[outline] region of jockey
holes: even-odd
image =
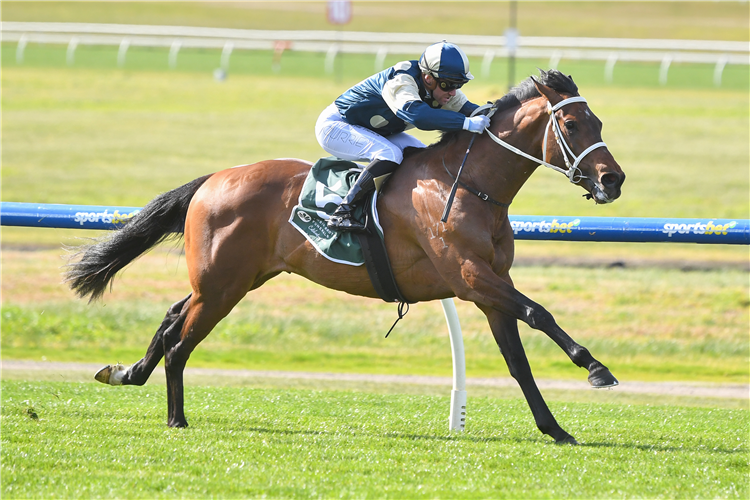
[[[352,161],[367,160],[371,162],[362,172],[327,223],[329,228],[345,231],[363,231],[364,225],[352,218],[354,206],[373,190],[378,189],[403,160],[403,150],[407,147],[425,147],[424,143],[403,131],[414,127],[423,130],[457,131],[462,129],[481,134],[490,122],[485,115],[469,116],[478,106],[470,102],[459,89],[474,76],[469,71],[469,62],[463,51],[456,45],[444,41],[428,46],[419,60],[405,61],[372,76],[347,90],[322,112],[315,126],[316,137],[325,151],[339,158]]]

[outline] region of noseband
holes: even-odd
[[[487,128],[486,129],[489,137],[498,144],[511,151],[519,155],[566,175],[569,179],[571,183],[576,183],[585,178],[578,166],[583,159],[592,151],[601,147],[606,147],[605,142],[598,142],[585,149],[577,158],[563,138],[559,123],[555,118],[555,112],[568,104],[579,102],[587,103],[586,99],[580,96],[576,96],[563,100],[554,106],[547,102],[547,110],[550,117],[548,125],[545,130],[543,146],[543,160],[536,158],[501,140]],[[563,156],[567,170],[546,162],[546,147],[549,129],[552,128],[556,141]],[[476,109],[474,114],[489,107],[493,108],[487,116],[491,116],[494,112],[494,105],[487,104]]]

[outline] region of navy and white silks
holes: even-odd
[[[465,118],[478,106],[470,102],[460,90],[441,108],[425,87],[417,61],[404,61],[370,77],[346,91],[321,113],[315,128],[316,137],[323,148],[329,153],[342,159],[368,161],[376,159],[387,160],[399,163],[403,160],[403,150],[407,147],[426,147],[423,143],[404,131],[414,127],[424,130],[441,130],[445,131],[462,130]]]

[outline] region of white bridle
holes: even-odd
[[[580,96],[576,96],[563,100],[554,106],[547,102],[547,109],[550,119],[545,131],[543,146],[543,160],[536,158],[503,141],[489,130],[489,127],[485,129],[492,140],[507,149],[519,155],[566,175],[569,179],[571,183],[576,183],[585,178],[578,166],[583,159],[592,151],[601,147],[606,147],[605,142],[599,142],[592,145],[586,149],[577,157],[562,137],[562,132],[558,122],[555,118],[555,112],[564,106],[571,103],[580,102],[587,103],[586,99]],[[546,162],[546,147],[549,129],[552,128],[557,143],[563,156],[567,170]],[[486,104],[476,109],[471,115],[474,115],[488,108],[494,107],[494,104]],[[494,108],[487,114],[490,118],[494,112]],[[571,165],[571,158],[573,162]]]

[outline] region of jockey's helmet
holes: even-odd
[[[467,56],[457,45],[444,41],[428,46],[420,58],[419,66],[423,73],[429,74],[435,78],[442,80],[449,80],[461,82],[466,82],[474,78],[469,69],[469,62]]]

